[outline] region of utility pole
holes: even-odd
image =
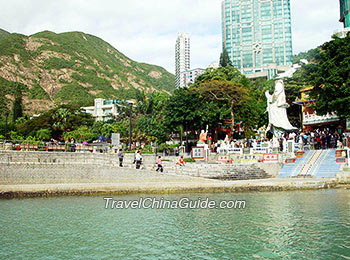
[[[185,152],[188,153],[189,153],[188,140],[188,133],[187,124],[187,120],[185,123],[186,139]]]

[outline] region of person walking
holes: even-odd
[[[177,147],[174,148],[175,155],[176,157],[179,156],[179,148]]]
[[[71,152],[75,152],[75,146],[76,148],[75,141],[75,140],[72,136],[71,140],[70,149],[71,147]]]
[[[117,155],[118,155],[119,161],[119,166],[122,167],[123,167],[123,160],[124,156],[123,151],[124,150],[120,149]]]
[[[136,164],[136,169],[140,169],[141,163],[142,165],[142,160],[141,151],[138,151],[136,154],[135,158]]]
[[[158,173],[158,171],[163,172],[163,168],[162,163],[161,156],[158,156],[158,158],[156,162],[158,167],[156,170]]]
[[[299,137],[299,142],[298,140],[299,146],[299,150],[304,151],[304,147],[303,134],[300,134]]]

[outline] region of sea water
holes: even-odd
[[[105,197],[61,197],[0,200],[0,259],[309,259],[350,259],[350,190],[339,189],[310,191],[203,194],[145,195],[106,196],[116,201],[121,200],[126,202],[149,198],[159,200],[178,201],[184,198],[191,200],[208,200],[217,202],[235,200],[245,201],[245,208],[218,209],[198,208],[193,209],[185,208],[165,208],[159,209],[133,208],[123,209],[107,206]]]

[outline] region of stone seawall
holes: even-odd
[[[0,151],[0,164],[13,163],[43,164],[66,164],[70,165],[75,164],[95,164],[115,166],[120,164],[117,155],[118,154],[89,153],[91,152],[80,153],[60,152],[42,152],[20,151]],[[143,159],[145,164],[155,164],[156,156],[152,154],[144,154]],[[125,154],[124,161],[127,164],[131,164],[134,158],[134,154]]]
[[[125,154],[124,161],[124,167],[119,167],[119,161],[116,154],[53,152],[8,151],[0,151],[0,184],[22,184],[89,183],[111,183],[118,182],[122,176],[125,178],[134,175],[138,172],[133,164],[134,154]],[[175,165],[176,157],[165,157],[163,161],[165,173],[176,175],[190,176],[210,178],[214,178],[229,174],[231,179],[252,179],[267,178],[276,176],[282,165],[278,164],[234,165],[223,165],[215,163],[189,163],[184,167],[179,167]],[[153,173],[155,172],[155,166],[156,156],[152,154],[145,154],[143,157],[142,171]],[[254,171],[250,170],[253,166]]]
[[[0,184],[29,184],[60,183],[110,183],[119,181],[121,177],[126,178],[131,175],[137,175],[137,171],[133,168],[133,154],[126,154],[124,162],[130,167],[119,167],[119,161],[116,154],[82,153],[44,152],[0,151]],[[155,155],[144,155],[144,164],[143,168],[150,168],[154,165]]]

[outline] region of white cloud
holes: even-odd
[[[336,30],[341,28],[342,24],[338,22],[340,13],[339,8],[339,1],[321,0],[291,0],[292,24],[293,52],[296,54],[302,51],[305,51],[318,46],[325,42],[330,40],[332,35]]]
[[[53,1],[43,0],[0,0],[0,27],[11,32],[16,32],[28,35],[45,30],[50,30],[57,33],[69,31],[81,31],[95,35],[105,40],[129,57],[137,61],[159,65],[174,73],[174,49],[177,33],[181,31],[187,32],[191,38],[191,67],[206,67],[211,62],[219,59],[221,48],[221,0],[127,0],[57,0]],[[337,1],[325,0],[291,0],[293,35],[293,42],[294,54],[315,47],[330,39],[330,35],[341,26],[339,22],[339,7]]]

